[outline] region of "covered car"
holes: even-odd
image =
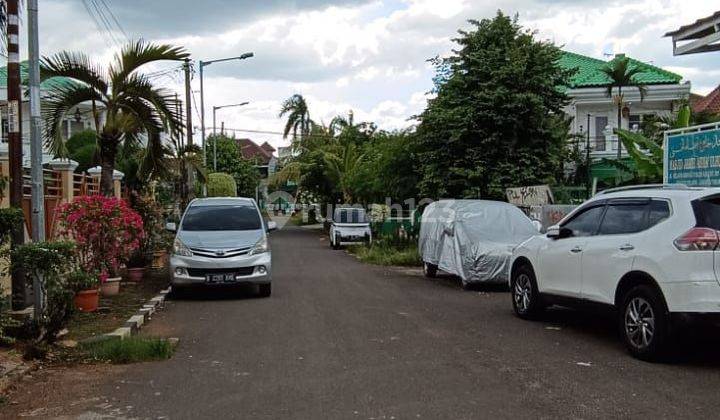
[[[419,241],[419,251],[423,261],[424,272],[429,277],[435,276],[437,269],[459,276],[462,280],[463,286],[479,282],[508,283],[509,265],[512,252],[515,247],[529,238],[539,234],[538,224],[530,219],[516,206],[504,202],[483,200],[442,200],[430,204],[422,214]]]

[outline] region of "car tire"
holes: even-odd
[[[259,293],[260,297],[267,297],[271,296],[272,288],[272,284],[263,284],[259,285]]]
[[[537,282],[533,271],[531,267],[527,265],[522,265],[513,271],[511,282],[511,295],[514,312],[519,317],[523,319],[533,319],[544,309],[544,305],[538,289]]]
[[[640,285],[631,289],[624,295],[618,313],[620,333],[630,354],[638,359],[653,362],[662,360],[668,356],[670,336],[670,325],[668,312],[661,294],[656,288],[648,285]]]
[[[426,277],[431,278],[435,278],[437,274],[437,269],[438,269],[437,265],[425,262],[423,262],[423,272],[425,276]]]

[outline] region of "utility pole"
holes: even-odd
[[[591,194],[591,173],[590,150],[590,123],[591,115],[589,112],[587,115],[587,122],[586,145],[585,150],[586,148],[586,166],[587,166],[586,170],[587,174],[586,181],[586,187],[587,199],[589,199]],[[597,133],[597,126],[594,131]]]
[[[32,185],[31,192],[32,196],[31,201],[32,238],[34,242],[40,242],[45,240],[44,186],[43,179],[42,157],[43,153],[42,142],[40,91],[39,52],[38,15],[38,0],[27,0],[28,16],[29,65],[29,85],[31,153],[31,175]],[[35,315],[38,320],[44,311],[45,301],[42,284],[44,279],[40,275],[33,277],[34,304]]]
[[[8,142],[10,186],[10,206],[22,210],[23,190],[23,157],[21,131],[21,97],[19,57],[19,19],[18,14],[19,0],[7,0],[7,38],[8,66],[7,88],[8,96]],[[14,310],[24,309],[26,293],[24,277],[22,270],[12,269],[12,306]],[[24,243],[24,223],[14,229],[12,236],[13,247]]]
[[[185,58],[183,68],[184,66],[185,80],[185,114],[186,140],[185,144],[186,148],[193,145],[192,105],[191,80],[191,66],[189,58]],[[186,202],[182,203],[184,208],[194,196],[194,173],[192,168],[183,168],[187,182],[182,186],[187,192],[184,194]]]

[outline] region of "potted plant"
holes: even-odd
[[[139,249],[134,252],[130,258],[127,263],[128,280],[132,282],[138,282],[142,281],[146,267],[148,263],[147,252],[143,249]]]
[[[75,308],[82,312],[95,312],[99,305],[99,300],[98,277],[97,275],[78,270],[68,274],[67,279],[67,286],[75,292],[74,300]]]
[[[120,277],[118,276],[121,266],[127,263],[134,252],[139,249],[145,237],[142,220],[138,213],[131,209],[124,200],[112,197],[96,196],[81,196],[59,208],[60,233],[73,238],[76,242],[81,268],[87,272],[100,273],[100,283],[102,295],[113,295],[119,292]]]

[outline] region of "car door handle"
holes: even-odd
[[[575,253],[577,253],[582,252],[582,248],[580,246],[576,246],[570,250],[570,252]]]
[[[634,246],[630,244],[625,244],[621,246],[620,245],[619,250],[623,251],[627,251],[634,250]]]

